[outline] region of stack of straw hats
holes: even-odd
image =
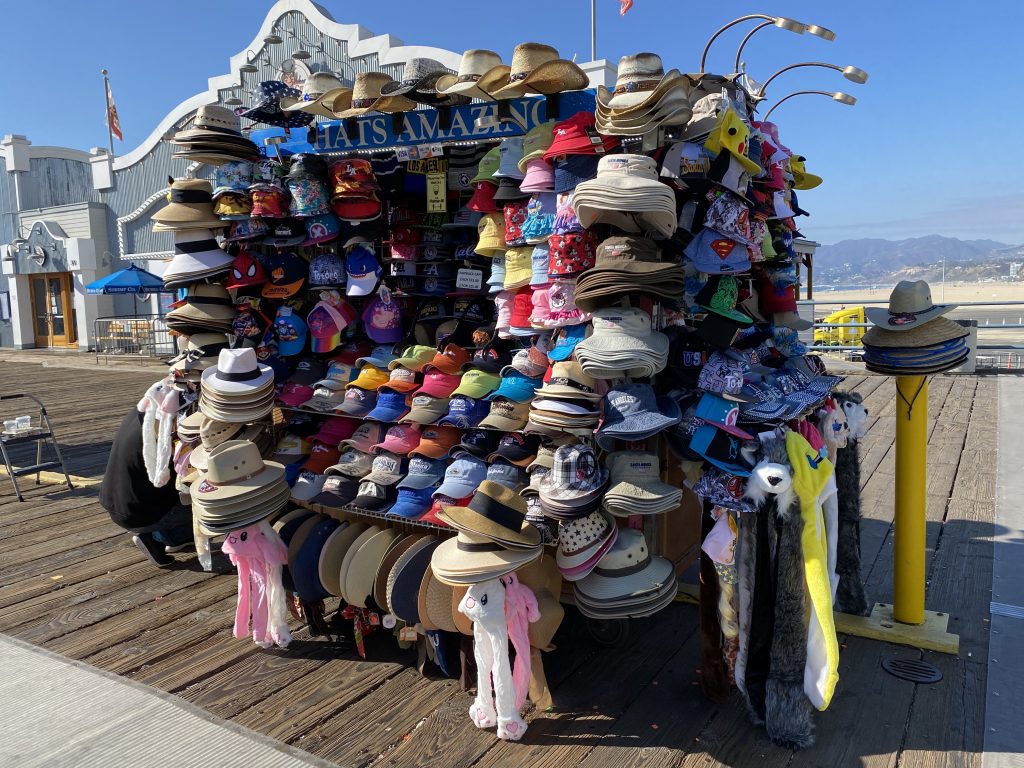
[[[187,230],[221,228],[227,225],[215,214],[212,197],[213,188],[209,180],[185,178],[187,179],[172,179],[167,197],[169,203],[151,216],[154,223],[153,230],[159,232],[176,232]]]
[[[255,351],[251,348],[221,350],[217,365],[206,369],[202,375],[199,409],[205,416],[218,421],[236,423],[248,423],[262,418],[270,414],[273,408],[274,392],[274,375],[272,367],[257,363]]]
[[[259,159],[259,152],[256,145],[242,135],[240,118],[232,110],[216,105],[203,105],[197,111],[192,125],[189,129],[176,132],[171,142],[176,148],[172,156],[195,162],[217,165],[239,160],[254,161]]]
[[[437,579],[452,585],[468,585],[485,581],[508,574],[540,557],[543,551],[539,531],[525,519],[528,506],[522,496],[495,482],[484,479],[467,506],[446,506],[438,516],[458,532],[457,537],[446,540],[433,551],[431,566]]]
[[[168,265],[162,277],[165,287],[177,287],[207,280],[214,280],[228,274],[235,259],[219,246],[212,232],[207,228],[190,228],[174,232],[174,256]]]
[[[599,404],[600,396],[595,379],[586,373],[576,360],[556,362],[552,365],[550,378],[536,391],[530,406],[527,430],[543,433],[565,431],[584,437],[593,433],[600,416]]]
[[[227,334],[232,332],[235,313],[235,306],[227,290],[221,284],[205,284],[199,283],[188,286],[186,298],[172,304],[173,309],[165,318],[168,329],[185,335],[202,334]]]
[[[966,360],[969,352],[966,342],[967,329],[943,316],[957,307],[951,304],[937,305],[933,303],[929,286],[925,281],[901,281],[892,291],[888,308],[868,308],[865,312],[867,319],[874,324],[863,336],[865,367],[874,372],[892,375],[934,374],[957,367]]]
[[[663,126],[685,125],[692,115],[691,100],[693,85],[689,78],[675,69],[665,73],[660,56],[652,53],[639,53],[622,57],[618,66],[616,82],[613,91],[599,85],[597,97],[596,126],[601,133],[611,135],[639,136]]]
[[[648,616],[670,605],[677,594],[677,584],[672,563],[664,558],[651,555],[643,533],[634,529],[623,529],[606,553],[589,574],[574,584],[576,603],[581,613],[591,618],[606,619]]]
[[[191,484],[190,491],[193,513],[197,521],[212,534],[224,533],[251,525],[280,511],[288,502],[290,491],[284,476],[284,466],[271,462],[264,462],[256,445],[246,440],[231,440],[218,445],[209,452],[207,470]]]

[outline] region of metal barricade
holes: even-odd
[[[94,323],[95,353],[98,364],[101,358],[119,357],[136,357],[157,358],[173,356],[176,352],[176,346],[163,317],[158,315],[141,315],[133,316],[97,318]]]

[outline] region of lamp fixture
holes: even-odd
[[[773,74],[766,80],[759,90],[753,97],[757,99],[763,99],[767,86],[775,79],[782,74],[793,69],[804,67],[817,67],[835,70],[841,72],[845,78],[855,83],[862,84],[866,83],[869,76],[867,72],[855,66],[843,66],[822,62],[801,62],[784,67]]]
[[[762,119],[766,121],[774,110],[791,98],[802,95],[817,95],[826,96],[839,103],[845,105],[852,106],[856,104],[857,99],[851,95],[841,92],[831,92],[819,90],[808,90],[794,92],[787,95],[774,104],[766,113]]]
[[[240,106],[243,102],[237,97],[234,96],[227,99],[222,102],[225,106]]]
[[[758,30],[772,25],[800,35],[807,29],[807,25],[787,17],[776,17],[763,14],[748,14],[734,20],[719,28],[708,40],[703,50],[700,62],[699,73],[704,73],[706,61],[710,49],[715,40],[725,31],[736,25],[749,20],[761,20],[765,22],[757,27]]]
[[[271,34],[264,37],[263,42],[269,45],[274,45],[283,43],[283,39],[278,35],[274,34]]]
[[[243,73],[255,73],[259,71],[253,62],[259,57],[251,50],[247,50],[246,55],[246,63],[239,67],[239,71]]]
[[[301,48],[300,48],[292,53],[291,58],[298,60],[307,60],[311,58],[311,53]]]
[[[828,41],[835,40],[835,33],[827,28],[815,24],[800,25],[800,30],[792,29],[788,23],[793,20],[778,18],[780,19],[766,21],[754,27],[742,40],[736,52],[733,71],[740,72],[742,51],[750,39],[759,31],[770,26],[776,26],[800,34],[805,32]],[[788,22],[783,26],[780,21]]]

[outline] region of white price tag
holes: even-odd
[[[471,290],[481,290],[483,283],[483,272],[479,270],[464,268],[460,268],[457,274],[456,287],[460,289]]]

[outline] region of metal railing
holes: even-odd
[[[139,315],[135,316],[96,318],[94,324],[95,353],[98,364],[101,358],[133,356],[137,357],[156,358],[172,356],[176,353],[176,345],[163,317],[158,315]]]

